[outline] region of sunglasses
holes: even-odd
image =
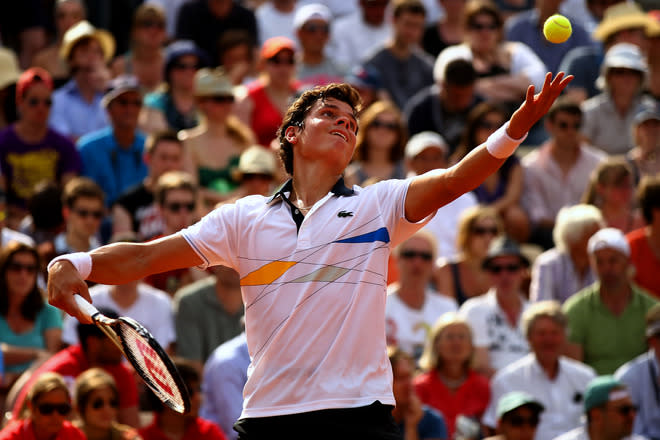
[[[165,208],[170,211],[173,212],[179,212],[183,209],[184,209],[188,212],[192,212],[193,211],[195,207],[195,203],[193,202],[185,203],[173,202],[171,203],[165,204]]]
[[[44,104],[47,108],[52,106],[52,99],[50,98],[41,99],[37,98],[27,98],[26,103],[31,107],[36,107],[40,104]]]
[[[185,63],[177,62],[172,65],[172,68],[178,70],[191,70],[195,71],[199,69],[200,65],[197,63]]]
[[[525,417],[518,415],[512,415],[508,417],[507,416],[506,420],[511,426],[516,427],[521,427],[525,425],[532,427],[536,427],[539,423],[539,416]]]
[[[91,402],[91,407],[96,410],[99,410],[105,407],[105,406],[109,406],[111,408],[117,408],[119,407],[119,403],[117,399],[112,399],[108,400],[100,398],[97,398]]]
[[[301,27],[304,32],[312,33],[316,33],[317,32],[325,34],[329,33],[329,25],[325,24],[308,23]]]
[[[488,271],[494,274],[499,274],[504,271],[511,273],[514,273],[521,269],[521,265],[519,264],[510,264],[506,265],[492,265],[487,268]]]
[[[277,57],[268,59],[269,64],[280,65],[294,65],[295,61],[293,57],[279,58],[278,59]]]
[[[388,122],[376,119],[371,123],[371,127],[376,128],[386,128],[390,130],[398,130],[400,125],[394,122]]]
[[[268,174],[262,173],[244,173],[242,177],[243,182],[244,181],[249,180],[266,180],[268,181],[273,180],[273,176]]]
[[[474,22],[470,23],[468,27],[473,30],[477,31],[481,31],[486,30],[493,31],[498,29],[498,25],[494,23],[489,24]]]
[[[404,259],[412,259],[418,257],[422,259],[424,261],[428,262],[432,261],[433,257],[432,253],[428,252],[409,250],[405,250],[400,252],[400,257]]]
[[[86,218],[91,216],[95,219],[99,220],[103,217],[104,213],[102,210],[92,210],[80,209],[76,209],[72,211],[80,217]]]
[[[142,100],[137,99],[133,100],[122,98],[117,98],[113,101],[115,102],[119,105],[123,107],[133,106],[136,107],[141,107],[142,105]]]
[[[212,102],[222,104],[234,103],[235,99],[233,96],[229,95],[217,95],[215,96],[210,96],[203,98],[205,99]]]
[[[496,227],[488,227],[476,226],[472,228],[472,233],[475,235],[483,236],[488,234],[493,236],[498,235],[499,231]]]
[[[633,413],[637,412],[638,408],[634,405],[621,405],[623,406],[612,408],[612,409],[617,412],[623,416],[627,416]]]
[[[570,123],[570,124],[564,121],[560,121],[556,124],[558,128],[562,130],[566,130],[570,128],[577,130],[581,127],[581,123],[580,122]]]
[[[38,268],[36,264],[24,264],[16,262],[10,262],[7,266],[7,270],[10,271],[15,272],[19,272],[24,270],[30,274],[33,274],[37,272]]]
[[[137,25],[138,27],[143,28],[153,28],[158,29],[160,30],[165,29],[165,23],[161,21],[157,20],[143,20],[145,21],[140,21]]]
[[[61,415],[64,416],[68,415],[71,411],[72,407],[69,403],[51,404],[53,403],[45,403],[37,406],[39,413],[43,415],[52,415],[55,411]]]

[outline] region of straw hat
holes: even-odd
[[[253,145],[242,152],[239,161],[238,167],[233,170],[232,177],[235,180],[240,181],[245,174],[261,174],[274,176],[276,172],[277,168],[275,157],[271,151],[259,145]]]
[[[643,11],[636,3],[630,2],[623,2],[614,5],[606,9],[603,19],[594,31],[592,36],[597,40],[604,41],[613,34],[625,29],[638,28],[648,29],[654,26],[654,22],[652,18]]]
[[[202,68],[195,73],[194,86],[195,96],[233,96],[233,86],[229,78],[222,68],[211,69],[209,68]]]
[[[108,32],[104,30],[96,28],[87,21],[83,20],[70,28],[64,35],[62,45],[60,49],[60,57],[65,60],[68,60],[72,50],[76,43],[85,38],[92,38],[97,40],[102,48],[105,60],[109,61],[114,54],[115,48],[115,41],[112,35]]]
[[[20,72],[16,55],[11,50],[4,48],[0,48],[0,90],[16,82],[19,78]]]

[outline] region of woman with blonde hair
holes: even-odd
[[[414,383],[417,394],[422,402],[440,411],[444,416],[448,426],[449,438],[453,438],[457,418],[461,416],[476,420],[480,419],[488,404],[490,397],[490,386],[487,378],[475,372],[472,368],[472,360],[474,353],[474,347],[472,341],[472,332],[469,324],[456,313],[449,312],[442,315],[434,324],[427,338],[425,348],[419,363],[423,373],[416,377]]]
[[[76,380],[75,387],[75,401],[79,419],[75,423],[85,434],[88,440],[142,440],[136,430],[131,427],[119,424],[117,420],[119,403],[119,391],[113,377],[100,368],[92,368],[82,373]]]
[[[388,179],[405,179],[404,152],[408,137],[406,125],[399,109],[391,101],[376,101],[360,115],[360,129],[357,135],[356,146],[354,156],[354,162],[347,167],[345,175],[346,184],[350,187],[354,184],[361,185],[369,179],[383,180]]]
[[[597,168],[592,172],[589,184],[582,198],[582,203],[593,205],[599,208],[604,219],[606,226],[620,229],[625,234],[644,225],[641,213],[635,206],[635,197],[634,193],[635,187],[633,169],[626,159],[620,156],[611,156],[599,164]]]
[[[62,377],[58,373],[48,372],[43,374],[33,383],[26,397],[27,409],[24,419],[18,419],[11,422],[0,432],[0,440],[86,440],[84,433],[74,426],[67,419],[72,411],[71,400],[67,386]]]
[[[436,271],[434,277],[437,290],[441,293],[456,299],[459,306],[469,298],[483,294],[492,286],[487,273],[481,265],[487,254],[491,241],[502,233],[503,229],[501,221],[495,208],[481,205],[476,205],[465,210],[459,221],[456,241],[458,254],[454,257],[443,262]]]

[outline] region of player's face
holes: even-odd
[[[101,430],[109,430],[113,422],[117,420],[119,403],[118,397],[114,391],[108,385],[91,392],[85,408],[80,409],[81,413],[86,425]]]
[[[563,327],[548,317],[541,317],[535,320],[529,331],[528,339],[532,351],[536,354],[537,358],[543,362],[555,362],[559,357],[565,344],[565,331]]]
[[[322,161],[339,175],[342,173],[352,158],[356,142],[356,136],[358,124],[350,105],[334,98],[328,98],[316,102],[306,117],[302,128],[290,127],[287,131],[291,130],[296,136],[293,149],[294,155],[294,165],[296,168],[298,163]]]

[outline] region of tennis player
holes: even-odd
[[[250,196],[214,210],[196,224],[173,235],[143,244],[117,243],[86,253],[67,254],[49,264],[49,302],[84,322],[89,322],[72,300],[76,293],[90,300],[84,279],[105,284],[122,284],[154,273],[192,266],[227,265],[240,273],[248,344],[251,360],[244,395],[243,413],[235,425],[240,439],[283,438],[387,439],[400,438],[390,413],[394,404],[391,367],[387,356],[385,334],[386,266],[390,249],[422,227],[438,208],[477,186],[512,154],[531,128],[544,114],[572,78],[548,73],[542,90],[536,95],[530,85],[525,101],[506,124],[453,168],[437,170],[406,180],[388,180],[363,188],[345,188],[341,175],[353,156],[358,128],[359,95],[351,86],[334,84],[305,92],[288,110],[279,132],[280,156],[291,178],[272,197]]]

